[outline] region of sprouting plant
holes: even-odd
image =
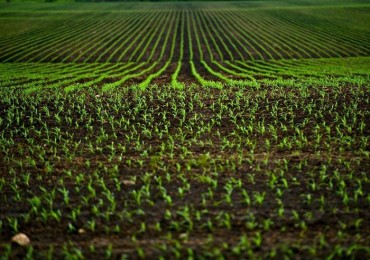
[[[266,192],[254,192],[253,195],[255,202],[256,203],[260,205],[262,205],[265,198]]]

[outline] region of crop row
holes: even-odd
[[[160,60],[162,46],[168,50],[172,48],[183,51],[183,59],[194,61],[233,61],[305,58],[318,58],[360,56],[369,55],[369,31],[363,28],[361,17],[351,24],[356,29],[346,30],[346,25],[340,22],[357,8],[347,9],[337,8],[337,16],[328,21],[321,16],[322,8],[314,12],[310,12],[305,8],[275,10],[271,9],[239,10],[215,10],[183,8],[175,10],[111,12],[100,14],[92,12],[68,14],[58,13],[55,18],[48,16],[39,18],[50,25],[25,32],[13,33],[0,39],[0,61],[5,62],[140,62],[162,61],[171,62],[167,50]],[[27,18],[17,17],[5,17],[0,21],[5,24],[27,19],[36,23],[40,12],[34,15],[30,13]],[[169,28],[183,28],[181,24],[189,24],[191,30],[186,34],[177,33]],[[176,62],[180,59],[178,50],[173,58]],[[175,37],[174,41],[170,40],[164,43],[168,33],[170,38]],[[190,52],[188,51],[190,38],[193,42]]]
[[[204,86],[222,87],[223,85],[258,86],[266,84],[276,84],[293,85],[319,83],[334,86],[347,83],[360,85],[369,84],[369,58],[341,58],[286,60],[266,61],[231,61],[220,62],[216,61],[208,62],[190,62],[190,72],[184,71],[185,63],[181,61],[184,52],[180,52],[180,60],[176,62],[156,62],[150,63],[144,62],[138,63],[134,62],[120,63],[91,63],[87,64],[79,63],[70,64],[60,63],[6,63],[0,64],[0,72],[2,76],[0,80],[0,86],[4,88],[21,89],[30,92],[40,89],[51,88],[49,89],[62,88],[69,90],[91,87],[97,87],[106,90],[122,86],[139,85],[144,88],[153,83],[159,85],[170,85],[182,88],[185,83],[193,83]],[[186,29],[186,24],[178,24],[179,29],[175,26],[174,31],[179,30],[179,34],[185,35]],[[171,37],[169,33],[165,41],[175,41],[175,37]],[[169,57],[174,57],[174,47],[169,52]],[[164,74],[172,75],[170,77],[160,78]],[[162,44],[162,51],[160,55],[164,55],[165,49]],[[183,45],[184,35],[181,41]]]

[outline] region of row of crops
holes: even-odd
[[[224,85],[258,86],[268,81],[278,81],[282,79],[297,79],[301,77],[322,78],[342,76],[349,77],[353,74],[362,75],[360,82],[368,74],[367,57],[370,51],[370,32],[366,26],[368,7],[349,6],[345,8],[337,7],[334,14],[331,7],[267,8],[239,8],[210,9],[192,4],[165,4],[162,10],[135,9],[131,10],[77,10],[73,12],[59,9],[51,9],[48,13],[42,9],[30,12],[8,8],[1,11],[0,59],[4,76],[0,79],[3,85],[32,90],[42,87],[52,88],[59,87],[70,89],[96,86],[105,90],[121,86],[136,85],[146,88],[149,84],[170,85],[178,87],[193,83],[204,86],[220,87]],[[351,14],[356,14],[355,18],[350,21],[343,19]],[[22,77],[14,80],[21,69]],[[331,13],[331,20],[326,17],[326,13]],[[323,65],[326,69],[320,70]]]
[[[93,13],[79,13],[71,15],[56,13],[56,17],[42,13],[27,18],[46,25],[29,32],[2,38],[0,44],[0,62],[80,62],[86,63],[97,62],[148,62],[161,61],[165,62],[188,61],[231,61],[284,59],[365,56],[369,54],[369,32],[360,29],[348,31],[346,27],[333,22],[329,23],[319,15],[327,10],[306,13],[299,9],[237,11],[233,10],[214,11],[188,9],[172,11],[140,11],[104,13],[97,16]],[[360,9],[349,8],[338,10],[340,19],[355,11],[364,16],[367,12]],[[3,13],[5,19],[1,22],[12,22],[19,19],[19,12]],[[182,49],[184,53],[176,52],[171,57],[170,53],[173,48],[177,50]]]
[[[0,84],[5,88],[21,89],[29,93],[42,89],[54,89],[61,88],[67,91],[92,87],[97,87],[103,91],[115,89],[123,85],[139,85],[142,89],[152,84],[162,85],[170,84],[174,87],[182,88],[187,84],[194,83],[201,85],[221,88],[223,85],[259,87],[265,85],[300,85],[318,84],[330,86],[336,86],[340,84],[363,84],[369,82],[370,60],[367,56],[352,58],[338,59],[334,58],[324,59],[277,60],[271,61],[239,61],[231,62],[227,61],[221,62],[216,61],[208,62],[190,62],[191,68],[187,75],[180,74],[181,69],[186,66],[182,63],[157,62],[149,63],[145,62],[109,63],[8,63],[0,64],[0,71],[1,75]],[[172,50],[170,55],[174,55]]]

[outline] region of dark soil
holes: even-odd
[[[368,89],[360,87],[345,87],[335,90],[316,87],[308,90],[308,96],[302,98],[299,90],[293,87],[278,88],[265,86],[263,90],[243,89],[220,90],[189,87],[182,91],[154,87],[144,91],[125,90],[115,94],[101,94],[90,90],[67,95],[55,92],[41,93],[26,97],[16,93],[0,101],[0,118],[5,121],[10,110],[22,118],[0,131],[4,139],[14,141],[2,144],[0,174],[0,216],[1,220],[0,247],[4,255],[14,258],[23,258],[32,251],[32,258],[44,258],[49,254],[56,258],[71,257],[80,253],[86,258],[106,257],[155,258],[162,256],[166,258],[193,256],[197,258],[213,258],[221,255],[227,258],[275,258],[286,257],[303,259],[322,258],[326,257],[364,259],[369,257],[370,215],[368,171],[370,164],[368,157],[359,151],[369,149],[369,144],[363,144],[361,140],[370,136],[369,128],[360,130],[360,121],[369,118]],[[345,135],[354,139],[351,147],[347,147],[344,138],[334,131],[328,136],[323,124],[346,131],[335,118],[335,112],[342,118],[346,115],[345,105],[355,101],[357,108],[350,113],[357,119],[349,122],[353,128]],[[308,142],[302,149],[293,142],[291,148],[283,148],[278,144],[285,138],[298,138],[295,127],[302,130]],[[30,236],[32,248],[13,245],[9,254],[10,238],[18,232],[22,232]],[[112,128],[108,120],[112,119],[130,119],[130,125]],[[143,195],[139,204],[133,194],[149,187],[150,196]],[[48,142],[44,124],[51,130],[60,127],[60,134],[49,133],[52,142]],[[250,123],[256,129],[246,134],[241,128]],[[270,112],[275,103],[279,103],[279,113],[273,116]],[[275,142],[269,125],[277,126],[277,138]],[[340,192],[344,184],[349,200],[344,201]],[[31,200],[40,197],[40,205],[33,210]],[[112,210],[108,194],[114,194],[115,205]],[[26,128],[34,141],[34,146],[24,135]],[[315,146],[316,131],[322,135],[322,140]],[[175,108],[185,110],[185,119],[181,117]],[[141,127],[149,128],[153,136],[147,136]],[[262,123],[267,131],[261,134],[257,129]],[[163,191],[173,199],[170,203],[163,197]],[[311,115],[306,108],[318,104]],[[63,188],[68,191],[68,204],[62,192]],[[61,113],[62,122],[54,120],[57,113]],[[115,148],[115,155],[111,157],[110,144]],[[243,192],[247,192],[251,200],[248,204]],[[18,222],[17,229],[11,223],[15,218]],[[243,137],[255,143],[254,149]],[[33,117],[40,117],[41,121],[29,121]],[[270,140],[271,147],[266,149],[266,140]],[[286,131],[279,127],[280,123],[287,126]],[[263,195],[263,202],[258,202],[258,195]],[[71,213],[77,209],[78,213],[74,219]],[[53,217],[52,212],[59,212],[60,217]],[[184,189],[184,197],[179,192],[179,188]],[[169,149],[173,138],[174,150]],[[65,118],[72,116],[72,124]],[[163,111],[169,112],[164,120]],[[230,186],[232,191],[226,200]],[[360,187],[362,193],[355,196]],[[164,133],[166,124],[169,132]],[[323,127],[317,130],[315,124]],[[49,196],[53,196],[51,206]]]

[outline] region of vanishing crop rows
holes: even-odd
[[[51,16],[39,16],[49,25],[26,32],[0,38],[0,60],[2,66],[23,67],[22,63],[40,67],[42,74],[39,78],[33,74],[16,80],[11,84],[3,83],[10,77],[15,78],[12,73],[2,78],[2,84],[15,87],[22,84],[23,88],[46,86],[51,87],[67,86],[71,89],[82,87],[98,86],[104,89],[111,89],[119,86],[136,84],[144,88],[151,83],[179,86],[189,83],[219,87],[225,84],[231,85],[252,86],[258,85],[255,80],[266,79],[294,78],[302,74],[309,76],[324,76],[326,72],[319,72],[320,64],[326,59],[343,67],[343,61],[335,61],[330,58],[365,57],[370,54],[370,31],[361,29],[347,31],[343,25],[334,21],[325,21],[320,14],[323,10],[312,11],[304,9],[231,9],[213,10],[192,8],[186,6],[166,10],[142,10],[94,13],[88,12],[78,12],[68,15],[58,12],[55,19]],[[14,19],[22,19],[17,12],[9,12],[3,20],[10,23]],[[310,65],[310,69],[302,68],[300,60],[308,64],[313,57],[323,59]],[[347,17],[352,10],[338,8],[339,17]],[[366,76],[366,66],[361,69]],[[44,77],[44,72],[53,77]]]

